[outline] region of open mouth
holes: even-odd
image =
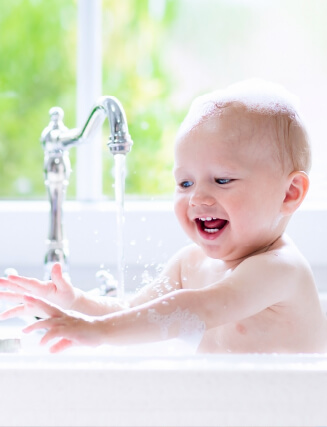
[[[228,222],[227,220],[211,217],[202,217],[200,218],[196,218],[196,223],[199,229],[204,232],[209,234],[213,234],[218,232],[224,228],[227,224]]]

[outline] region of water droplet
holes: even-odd
[[[162,272],[164,268],[164,264],[158,264],[155,269],[157,273],[161,273]]]

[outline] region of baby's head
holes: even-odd
[[[179,131],[175,147],[175,162],[174,173],[176,182],[175,201],[175,212],[182,226],[191,239],[202,247],[208,256],[227,260],[239,259],[266,248],[280,237],[284,232],[290,217],[301,204],[308,190],[308,180],[307,173],[310,169],[311,157],[307,134],[302,121],[295,107],[293,97],[279,86],[255,80],[251,80],[231,86],[225,90],[214,92],[196,99],[193,103]]]
[[[219,117],[227,108],[241,113],[244,119],[260,125],[263,130],[271,133],[269,140],[274,142],[275,156],[284,170],[309,172],[311,165],[311,151],[307,133],[302,119],[298,110],[298,101],[296,97],[284,89],[282,86],[261,80],[253,79],[231,85],[224,90],[215,91],[195,99],[192,104],[190,109],[179,130],[179,136],[191,130],[213,116]]]

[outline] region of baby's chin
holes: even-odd
[[[225,250],[228,248],[219,248],[212,246],[208,246],[210,245],[205,246],[201,245],[201,249],[205,254],[208,258],[219,260],[229,264],[236,265],[242,261],[258,252],[254,249],[249,251],[249,248],[244,248],[243,250],[239,248],[233,248],[235,249],[230,248],[230,250]]]

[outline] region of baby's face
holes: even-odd
[[[291,170],[283,170],[278,158],[278,151],[274,142],[277,134],[275,125],[270,119],[247,113],[239,107],[227,107],[220,113],[205,119],[191,130],[179,136],[175,150],[175,177],[176,181],[175,204],[175,212],[184,230],[194,242],[200,246],[209,257],[230,261],[241,259],[256,252],[264,250],[282,234],[286,223],[281,211],[286,189],[287,178]]]

